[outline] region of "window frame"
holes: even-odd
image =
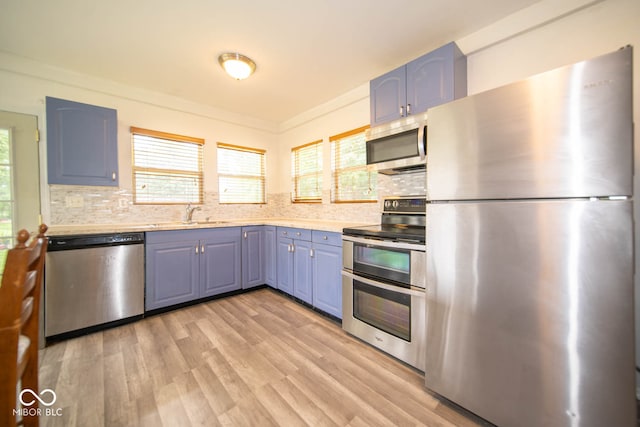
[[[292,203],[322,203],[322,194],[323,190],[322,186],[323,164],[323,139],[321,139],[291,148],[291,166],[292,188],[291,199]],[[318,153],[316,157],[316,163],[317,169],[313,172],[302,174],[298,174],[297,164],[299,159],[296,154],[297,153],[306,148],[313,146],[317,146],[316,152]],[[300,186],[299,182],[303,177],[316,176],[316,183],[319,188],[319,196],[310,196],[298,195]]]
[[[14,141],[13,128],[0,127],[0,131],[4,133],[6,130],[7,140],[7,148],[8,152],[7,157],[8,163],[0,163],[0,167],[6,167],[8,171],[7,175],[10,181],[8,187],[10,199],[4,199],[0,201],[9,205],[8,211],[10,212],[10,216],[9,220],[10,226],[9,235],[0,234],[0,280],[6,264],[6,258],[9,250],[13,245],[13,241],[16,234],[15,230],[16,224],[16,209],[15,172]]]
[[[218,182],[218,204],[267,204],[266,185],[266,150],[256,148],[218,142],[215,149],[219,150],[220,148],[225,149],[258,154],[262,156],[262,170],[260,176],[254,175],[237,175],[220,173],[219,162],[217,166]],[[226,202],[221,201],[222,190],[220,188],[220,177],[223,176],[231,178],[254,179],[261,180],[262,192],[262,201],[246,202],[234,201],[230,202],[224,201]],[[216,161],[220,160],[219,154]]]
[[[341,140],[364,132],[370,128],[369,124],[358,128],[337,134],[329,137],[331,156],[331,202],[336,204],[341,203],[377,203],[377,187],[374,193],[376,195],[375,199],[339,199],[338,197],[340,193],[338,176],[339,172],[346,171],[366,170],[370,174],[374,173],[366,163],[362,165],[351,166],[343,168],[337,168],[336,161],[336,144]],[[366,144],[364,148],[366,151]]]
[[[130,126],[131,139],[133,199],[133,205],[165,205],[204,204],[204,147],[205,141],[203,138],[199,138],[182,135],[147,129]],[[135,135],[145,136],[173,142],[193,144],[198,145],[198,172],[187,171],[178,169],[141,167],[136,166],[135,145]],[[151,172],[168,176],[175,175],[192,175],[199,181],[198,201],[138,201],[137,180],[137,172]]]

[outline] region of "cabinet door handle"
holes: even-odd
[[[407,116],[411,114],[411,104],[407,104],[406,110]]]
[[[301,232],[296,232],[297,237],[298,236],[301,236]]]
[[[282,231],[283,236],[284,235],[287,235],[289,233],[286,231]]]
[[[314,250],[312,247],[309,252],[310,256],[310,257],[314,257]]]
[[[400,106],[400,117],[404,117],[404,106]]]
[[[328,240],[328,236],[326,235],[325,234],[322,238],[324,239],[322,240]]]
[[[243,235],[244,239],[247,239],[247,235],[248,237],[246,230]]]
[[[116,179],[116,173],[114,172],[112,172],[112,181],[115,181]]]
[[[201,254],[204,254],[205,252],[205,246],[203,245],[201,245]]]
[[[199,246],[200,245],[196,244],[195,251],[196,254],[199,254]]]
[[[292,253],[295,252],[295,248],[294,244],[291,244],[291,251]]]

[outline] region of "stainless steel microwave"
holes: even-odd
[[[426,130],[427,124],[427,113],[410,116],[385,124],[371,128],[366,132],[366,152],[368,165],[375,165],[378,172],[390,175],[413,172],[425,169],[426,163],[427,134]]]

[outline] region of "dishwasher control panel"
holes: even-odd
[[[134,232],[132,233],[91,234],[85,235],[53,236],[49,238],[49,242],[48,251],[79,249],[95,247],[121,245],[138,244],[144,243],[144,232]]]
[[[110,237],[111,242],[114,243],[140,242],[144,240],[142,233],[129,233],[127,234],[118,234],[111,236]]]

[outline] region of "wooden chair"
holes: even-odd
[[[21,380],[20,390],[31,389],[34,393],[39,394],[38,379],[38,363],[39,313],[40,295],[44,269],[44,264],[48,243],[45,233],[48,227],[42,223],[38,234],[27,247],[29,233],[24,229],[18,233],[16,246],[9,250],[0,288],[0,426],[15,426],[19,418],[24,426],[38,426],[38,402],[37,398],[23,417],[17,416],[15,410],[20,411],[21,407],[18,401],[18,385]]]

